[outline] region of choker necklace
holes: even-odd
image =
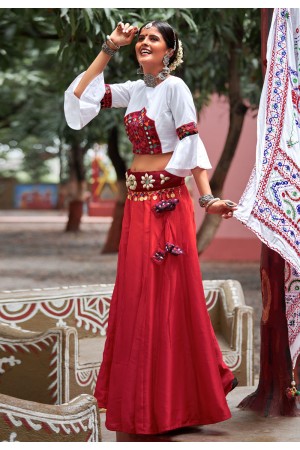
[[[160,82],[165,80],[169,74],[170,73],[163,70],[156,76],[155,76],[151,74],[144,74],[144,81],[147,87],[150,87],[155,88],[159,83]]]

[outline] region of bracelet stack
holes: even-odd
[[[207,212],[209,207],[214,203],[220,200],[220,198],[214,198],[210,200],[205,206],[205,211]]]
[[[103,51],[107,54],[112,57],[120,48],[120,46],[119,46],[112,41],[109,35],[106,35],[107,39],[106,43],[105,41],[102,46],[102,51]],[[112,47],[110,47],[107,43],[107,41],[109,42]]]
[[[112,41],[110,36],[108,34],[106,37],[107,41],[111,44],[114,50],[117,51],[120,49],[120,46],[119,46]]]
[[[220,200],[220,198],[216,198],[211,194],[206,194],[208,195],[201,196],[199,199],[199,201],[200,207],[204,207],[207,213],[208,208],[215,202]]]
[[[214,196],[211,194],[206,194],[208,195],[204,195],[199,198],[199,201],[200,207],[205,207],[210,200],[214,199]]]
[[[221,200],[220,198],[216,197],[215,197],[211,194],[207,194],[202,196],[199,198],[199,203],[201,207],[204,207],[206,212],[208,212],[208,208],[214,203]],[[233,202],[230,200],[224,200],[225,204],[227,207],[237,209],[237,204]]]

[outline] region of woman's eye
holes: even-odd
[[[155,36],[151,36],[148,38],[152,41],[159,41],[159,38]],[[144,41],[145,40],[145,36],[139,36],[138,38],[138,42]]]

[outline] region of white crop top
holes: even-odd
[[[127,108],[125,114],[124,121],[127,134],[133,146],[133,154],[157,154],[174,152],[165,169],[175,175],[183,177],[191,174],[191,169],[198,167],[205,169],[211,168],[205,147],[199,136],[197,126],[196,111],[190,90],[181,78],[173,76],[169,77],[154,88],[147,87],[143,80],[133,81],[117,84],[105,84],[103,74],[98,75],[87,87],[79,99],[73,94],[82,77],[83,73],[74,80],[66,91],[64,109],[67,122],[70,127],[76,130],[81,129],[95,117],[102,108],[119,107]]]

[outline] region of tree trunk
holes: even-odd
[[[286,388],[290,387],[292,378],[292,364],[289,346],[287,322],[285,311],[285,286],[284,273],[285,261],[279,254],[262,243],[261,262],[260,270],[261,276],[261,284],[263,308],[261,323],[260,377],[258,387],[256,391],[245,398],[238,406],[241,408],[249,409],[265,416],[276,416],[280,415],[289,416],[299,415],[300,413],[297,409],[295,398],[288,399],[285,392]],[[272,16],[272,9],[262,9],[262,48],[263,74],[265,74],[265,55],[267,38]],[[296,379],[299,383],[299,374],[296,374]]]
[[[108,154],[113,164],[116,171],[117,177],[118,196],[113,216],[113,220],[105,243],[101,253],[104,254],[118,252],[120,239],[121,235],[123,215],[124,213],[124,208],[127,192],[125,184],[125,178],[126,166],[124,161],[121,157],[119,151],[119,140],[118,127],[116,126],[111,129],[108,141]]]
[[[245,398],[238,406],[241,408],[251,409],[265,416],[273,415],[278,415],[293,416],[297,415],[295,399],[288,399],[285,393],[286,388],[290,386],[292,375],[292,365],[289,346],[287,324],[285,310],[284,269],[285,263],[282,257],[276,252],[272,250],[264,244],[262,244],[261,263],[261,284],[263,307],[261,322],[260,376],[257,390]]]
[[[69,204],[69,215],[68,220],[65,231],[70,232],[77,232],[81,229],[80,228],[81,219],[83,211],[83,201],[81,200],[71,200]]]
[[[124,181],[117,182],[118,192],[118,197],[115,208],[113,216],[113,220],[110,228],[108,233],[106,241],[101,253],[104,254],[110,253],[114,253],[118,252],[121,234],[123,217],[124,213],[124,206],[127,193],[126,185]]]
[[[215,196],[222,198],[222,192],[226,178],[229,169],[236,150],[242,129],[246,112],[248,108],[244,103],[241,94],[239,74],[239,54],[241,54],[241,45],[243,34],[242,24],[239,24],[234,31],[237,36],[237,43],[232,45],[230,53],[229,70],[229,94],[230,120],[228,132],[226,140],[222,154],[216,168],[210,181],[212,191]],[[201,254],[213,239],[222,219],[219,215],[213,215],[207,214],[197,234],[197,243],[198,253]]]
[[[65,231],[68,232],[78,232],[80,228],[81,219],[83,211],[83,205],[87,191],[86,187],[84,165],[83,163],[84,151],[79,145],[73,145],[70,151],[70,158],[69,162],[70,168],[70,188],[69,215],[68,220]]]

